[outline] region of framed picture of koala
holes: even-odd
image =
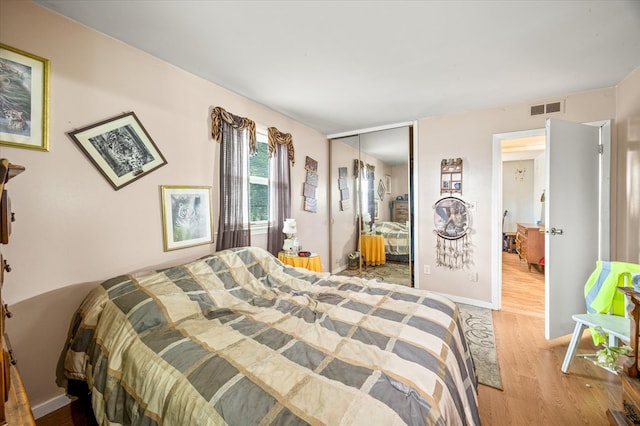
[[[168,163],[136,116],[132,111],[124,114],[68,133],[71,138],[108,181],[115,191]]]
[[[0,43],[0,145],[6,145],[21,148],[48,151],[49,87],[49,60],[40,57],[7,45]]]

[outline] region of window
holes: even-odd
[[[250,204],[250,221],[252,225],[259,226],[266,226],[269,218],[269,178],[268,139],[266,132],[256,131],[257,150],[257,154],[250,157],[249,163],[250,185],[250,192],[249,196]]]

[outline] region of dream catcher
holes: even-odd
[[[436,266],[440,266],[447,267],[451,269],[459,269],[469,265],[470,261],[470,243],[468,235],[470,219],[467,208],[466,203],[460,199],[455,197],[446,197],[439,200],[434,206],[434,222],[435,228],[434,232],[437,236],[436,251]]]

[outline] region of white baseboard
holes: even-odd
[[[334,275],[337,274],[338,274],[343,271],[347,269],[348,265],[344,264],[346,265],[338,266],[336,270],[330,272]]]
[[[435,292],[436,293],[446,297],[457,303],[461,303],[494,310],[493,305],[489,302],[457,296],[443,293]]]
[[[35,419],[38,419],[50,413],[71,403],[72,399],[71,399],[64,394],[62,394],[43,403],[32,407],[32,411]]]

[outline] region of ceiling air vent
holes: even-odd
[[[531,109],[531,116],[540,115],[544,114],[545,112],[545,105],[543,104],[541,105],[539,105],[531,106],[530,111]]]
[[[549,113],[561,112],[561,102],[553,102],[555,103],[547,103],[545,107],[547,115]]]

